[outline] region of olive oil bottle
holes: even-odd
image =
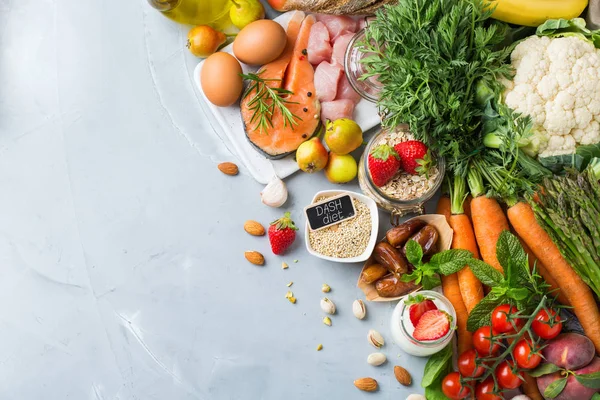
[[[160,11],[169,18],[180,23],[194,25],[209,25],[217,29],[223,29],[231,25],[229,17],[229,11],[232,4],[230,0],[147,0],[151,6]]]

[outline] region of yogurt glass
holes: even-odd
[[[452,339],[456,326],[456,313],[450,301],[439,292],[428,290],[424,290],[402,297],[394,309],[391,320],[391,333],[396,344],[405,352],[412,355],[422,357],[429,356],[440,351],[448,345]],[[440,339],[428,341],[419,341],[413,337],[414,327],[410,319],[409,310],[410,306],[405,304],[409,296],[419,294],[432,300],[440,311],[445,311],[451,318],[449,332]]]

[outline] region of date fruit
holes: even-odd
[[[414,240],[420,245],[423,250],[423,255],[431,255],[437,252],[437,243],[439,238],[439,234],[437,230],[434,226],[430,225],[426,225],[408,240]],[[406,254],[406,244],[403,249],[403,254]]]
[[[396,297],[404,295],[415,290],[418,286],[411,282],[402,282],[396,274],[390,274],[375,282],[375,288],[377,292],[380,297]]]
[[[374,259],[380,264],[387,268],[389,272],[395,273],[400,275],[405,274],[408,270],[408,263],[404,256],[397,250],[387,242],[381,242],[376,245],[373,254]]]
[[[404,245],[412,235],[414,235],[420,229],[426,225],[425,221],[417,219],[412,219],[412,220],[405,222],[402,224],[389,230],[386,234],[386,238],[389,244],[390,244],[394,247],[400,247]]]
[[[386,267],[379,264],[371,264],[364,268],[364,269],[361,273],[360,280],[366,284],[370,284],[376,281],[384,276],[389,272]]]

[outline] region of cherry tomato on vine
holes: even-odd
[[[544,339],[552,339],[556,337],[561,332],[562,328],[562,323],[559,316],[557,315],[556,311],[552,310],[549,312],[544,309],[537,313],[531,326],[534,332],[540,337]]]
[[[477,351],[478,354],[484,357],[496,354],[500,348],[499,339],[494,339],[494,343],[489,339],[493,336],[497,336],[497,332],[493,330],[491,326],[485,326],[478,329],[474,332],[472,337],[473,345]]]
[[[540,355],[534,352],[533,346],[531,342],[522,338],[515,346],[513,350],[513,357],[519,367],[525,369],[532,369],[538,366],[542,359]]]
[[[461,375],[468,378],[475,378],[480,376],[484,373],[485,369],[482,365],[477,365],[476,360],[477,356],[477,352],[473,349],[469,349],[461,354],[458,358],[458,369]]]
[[[492,327],[496,332],[501,333],[514,332],[515,330],[513,326],[513,322],[519,330],[523,325],[523,320],[520,318],[516,318],[508,317],[518,312],[518,308],[508,305],[510,304],[502,304],[494,309],[491,315]]]
[[[523,373],[518,372],[514,373],[512,369],[513,365],[507,361],[503,361],[496,369],[495,373],[498,383],[502,388],[507,389],[515,389],[519,387],[523,382],[521,378]]]
[[[457,372],[451,372],[443,379],[442,384],[442,390],[445,395],[452,400],[458,400],[465,399],[470,393],[470,389],[467,387],[462,385],[460,381],[461,375]]]
[[[490,377],[476,386],[475,393],[475,398],[478,400],[502,400],[504,399],[500,396],[493,394],[494,390],[494,383],[493,378]]]

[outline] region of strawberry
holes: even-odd
[[[415,140],[405,141],[394,146],[395,151],[397,152],[401,159],[402,167],[407,173],[415,175],[420,174],[427,174],[432,162],[430,153],[427,146],[422,142]]]
[[[294,224],[290,216],[290,212],[286,212],[283,217],[271,223],[268,230],[268,235],[271,246],[272,252],[277,255],[281,255],[291,246],[295,239],[297,227]]]
[[[399,170],[401,162],[397,152],[390,146],[385,143],[374,148],[368,156],[368,167],[373,181],[376,186],[380,187],[386,184]]]
[[[406,305],[410,305],[409,312],[410,319],[413,325],[416,326],[423,314],[429,311],[438,309],[433,300],[422,295],[420,294],[414,296],[409,296],[407,301],[405,303]]]
[[[439,339],[445,336],[450,331],[450,320],[451,318],[446,312],[438,310],[432,310],[424,313],[419,320],[413,333],[413,337],[417,340],[422,341],[430,341]]]

